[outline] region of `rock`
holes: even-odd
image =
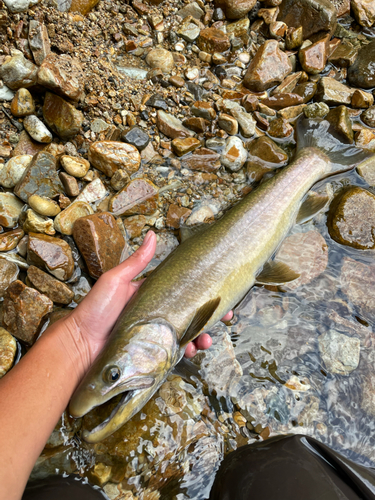
[[[322,359],[328,371],[328,372],[341,375],[348,375],[358,367],[360,354],[360,341],[358,338],[350,337],[334,330],[330,330],[318,337],[319,348]]]
[[[25,286],[22,282],[17,280],[10,285],[4,299],[3,322],[9,332],[17,338],[28,345],[32,345],[35,341],[42,325],[43,319],[53,308],[53,302],[47,297],[41,294],[36,290]]]
[[[54,53],[50,53],[44,60],[39,69],[38,74],[38,83],[62,97],[78,101],[82,95],[84,77],[81,65],[78,60],[66,54],[58,55]]]
[[[210,126],[210,122],[202,118],[196,117],[192,117],[188,118],[183,121],[183,125],[189,129],[190,129],[197,133],[202,133],[206,132],[209,128]]]
[[[180,88],[185,86],[185,80],[182,78],[176,75],[177,76],[173,76],[169,77],[168,81],[169,83],[177,88]]]
[[[85,16],[98,4],[99,0],[72,0],[69,10],[71,12],[78,12],[83,15]]]
[[[192,43],[197,39],[200,33],[200,25],[199,21],[192,16],[187,16],[183,21],[177,31],[178,35],[188,42]]]
[[[11,112],[13,116],[18,117],[22,117],[34,114],[35,112],[35,105],[32,96],[28,90],[24,88],[17,89],[17,91],[12,101],[11,106]]]
[[[13,100],[15,95],[14,92],[5,85],[3,83],[3,85],[0,89],[0,100],[5,101],[11,101]]]
[[[90,163],[84,158],[66,155],[64,155],[60,158],[60,162],[65,171],[70,175],[79,178],[84,177],[87,173],[90,167]]]
[[[29,31],[28,38],[29,46],[34,58],[35,63],[40,66],[51,51],[49,38],[48,33],[46,26],[42,23],[38,21],[34,20],[30,20],[29,25]]]
[[[161,69],[165,73],[170,73],[175,66],[175,64],[172,53],[162,48],[155,48],[150,51],[147,55],[146,59],[146,63],[152,68],[157,68]]]
[[[262,99],[262,103],[272,109],[280,110],[287,107],[291,106],[295,106],[303,103],[303,99],[300,95],[291,93],[279,93],[264,99]]]
[[[32,194],[37,194],[41,196],[45,196],[51,198],[60,193],[63,193],[63,187],[56,171],[56,159],[52,154],[41,151],[35,155],[30,165],[28,166],[21,179],[14,188],[14,193],[26,203]]]
[[[65,235],[73,235],[73,228],[76,221],[81,218],[93,214],[94,212],[90,205],[86,202],[82,201],[75,201],[55,217],[54,222],[54,226],[56,230]]]
[[[282,288],[288,290],[294,290],[301,286],[310,282],[324,272],[328,263],[328,248],[325,240],[316,230],[312,230],[305,233],[297,233],[287,237],[281,245],[275,256],[275,260],[286,264],[294,271],[300,274],[300,277],[293,281],[282,285]]]
[[[370,28],[375,22],[375,6],[373,0],[352,0],[351,5],[355,18],[360,25],[366,27]]]
[[[26,130],[35,141],[42,143],[50,143],[52,140],[52,135],[51,133],[39,118],[34,115],[30,115],[25,117],[23,124]]]
[[[314,96],[317,90],[317,86],[316,83],[312,82],[305,82],[300,84],[299,84],[295,87],[294,92],[294,94],[299,94],[302,98],[304,103],[306,103],[310,101]]]
[[[79,195],[80,191],[76,178],[65,173],[66,172],[61,172],[59,175],[59,179],[60,179],[64,187],[64,189],[67,195],[71,197],[75,197]]]
[[[352,97],[351,102],[351,106],[354,108],[368,108],[372,106],[374,102],[374,98],[372,94],[359,89],[356,89],[353,94]]]
[[[375,106],[371,106],[371,107],[364,111],[361,115],[361,119],[366,125],[370,127],[375,128]]]
[[[39,2],[39,0],[4,0],[4,2],[6,6],[10,11],[14,13],[23,12],[27,11],[28,9]]]
[[[294,124],[297,118],[302,114],[303,110],[306,106],[306,104],[301,104],[294,106],[288,107],[278,111],[277,115],[283,118],[289,122],[289,123]]]
[[[29,237],[27,251],[27,260],[28,264],[47,269],[52,275],[61,280],[64,281],[68,280],[72,275],[74,270],[74,262],[70,246],[63,240],[42,234],[33,233],[29,233]]]
[[[33,140],[24,129],[20,134],[18,143],[12,152],[12,156],[30,155],[33,156],[42,150],[46,148],[46,144],[38,143]]]
[[[372,323],[375,317],[375,266],[358,262],[348,257],[344,257],[342,266],[340,279],[341,281],[341,289],[351,303],[358,308],[358,312]]]
[[[98,278],[107,271],[118,265],[125,245],[124,239],[114,217],[108,211],[103,213],[90,215],[80,218],[75,222],[73,230],[73,236],[77,246],[84,258],[90,275],[95,278]]]
[[[299,60],[303,70],[310,74],[317,74],[321,73],[324,69],[326,65],[327,61],[327,45],[330,40],[325,37],[315,43],[304,48],[299,51]]]
[[[302,26],[300,26],[295,28],[293,27],[289,27],[286,34],[285,39],[285,43],[287,50],[293,50],[298,48],[302,45],[303,41],[303,30]]]
[[[17,344],[13,336],[5,329],[0,327],[0,378],[2,378],[11,368],[14,362],[16,356],[17,350]]]
[[[236,119],[229,115],[225,113],[220,113],[219,117],[218,118],[218,126],[230,135],[236,135],[238,132],[238,123]]]
[[[202,30],[201,29],[197,44],[200,50],[211,54],[216,52],[221,53],[229,50],[230,46],[230,41],[228,36],[222,31],[218,29],[214,28],[206,28]]]
[[[0,67],[0,77],[9,89],[16,90],[20,88],[27,88],[36,84],[38,67],[24,57],[23,53],[17,53],[16,55],[7,58],[4,63]]]
[[[280,6],[279,14],[277,19],[286,23],[289,28],[295,28],[302,27],[304,39],[309,39],[312,35],[323,32],[332,34],[336,28],[337,20],[337,13],[335,8],[329,0],[283,0]]]
[[[243,108],[239,107],[235,107],[230,111],[232,116],[234,117],[238,124],[240,128],[241,134],[246,138],[252,137],[255,133],[256,127],[256,121],[250,113],[245,112]]]
[[[203,223],[207,223],[210,221],[214,220],[214,215],[215,215],[212,209],[207,205],[201,205],[193,210],[192,213],[186,221],[186,226],[191,226]]]
[[[337,17],[341,17],[345,15],[350,13],[350,0],[329,0],[332,5],[336,8],[337,12]]]
[[[329,106],[323,102],[319,102],[321,103],[315,103],[309,104],[303,109],[304,115],[308,118],[324,118],[329,112]]]
[[[104,198],[108,193],[104,185],[101,180],[98,178],[91,182],[84,188],[75,201],[84,201],[88,203],[94,203]]]
[[[27,233],[31,232],[36,233],[40,233],[49,235],[53,236],[55,234],[54,225],[52,219],[39,215],[32,210],[33,209],[28,209],[26,213],[26,217],[23,223],[23,230]]]
[[[272,121],[268,130],[268,134],[273,137],[277,138],[281,138],[288,137],[292,134],[294,129],[293,128],[284,118],[280,117],[273,120]]]
[[[191,113],[195,116],[203,118],[206,120],[211,121],[215,119],[216,117],[216,112],[210,103],[203,101],[196,101],[190,108]]]
[[[340,43],[329,57],[328,61],[336,66],[346,68],[350,66],[354,63],[357,56],[358,51],[358,47],[355,46],[349,42],[344,40]]]
[[[130,178],[128,174],[125,170],[119,169],[118,169],[111,178],[111,179],[110,183],[112,188],[117,191],[121,190],[124,186],[130,182]]]
[[[232,0],[215,0],[215,7],[222,8],[225,13],[225,16],[230,19],[239,19],[247,15],[247,13],[251,11],[256,4],[256,0],[242,0],[238,1]]]
[[[60,97],[48,91],[45,96],[43,111],[43,116],[47,124],[51,129],[54,132],[63,140],[69,140],[75,137],[78,133],[81,127],[83,120],[83,114],[72,105]]]
[[[27,277],[32,286],[42,293],[55,303],[59,304],[63,304],[67,305],[73,300],[74,296],[74,292],[66,285],[60,281],[52,277],[48,274],[42,271],[34,266],[30,266],[27,271]]]
[[[124,142],[132,145],[136,147],[140,151],[146,148],[150,141],[149,135],[140,128],[136,126],[127,131],[124,131],[121,138]]]
[[[350,105],[354,89],[351,89],[345,85],[330,77],[322,77],[319,82],[318,85],[317,97],[319,101],[322,101],[329,105],[339,105],[341,104]]]
[[[375,85],[375,74],[373,68],[373,62],[375,59],[375,41],[372,42],[364,46],[359,50],[357,58],[354,64],[348,68],[348,73],[347,75],[349,83],[353,86],[368,89],[372,89]]]
[[[20,228],[18,228],[13,230],[5,232],[1,234],[0,235],[0,252],[6,252],[11,250],[15,248],[24,235],[24,231]]]
[[[21,156],[16,156],[10,159],[0,171],[0,186],[7,188],[11,188],[15,186],[20,180],[25,171],[30,164],[33,157],[30,155],[19,155]]]
[[[37,195],[33,195],[29,197],[28,202],[31,208],[41,215],[52,217],[56,216],[61,210],[57,203],[49,198],[42,196]]]
[[[375,417],[375,375],[370,371],[365,377],[362,383],[361,408],[368,414]]]
[[[357,167],[357,171],[361,177],[363,177],[367,184],[372,187],[375,186],[375,160],[374,156],[372,156],[366,160],[359,165]]]
[[[145,103],[145,105],[156,109],[161,109],[166,111],[168,108],[168,106],[165,100],[162,95],[158,94],[153,94]],[[185,82],[184,80],[184,84],[185,86]]]
[[[182,167],[192,170],[197,170],[203,172],[213,172],[217,171],[220,167],[220,154],[219,154],[212,150],[207,148],[202,148],[195,150],[193,154],[187,158],[183,160]]]
[[[110,178],[119,168],[126,170],[128,174],[132,174],[139,170],[141,160],[140,155],[136,147],[127,143],[112,141],[97,141],[90,145],[88,157],[90,163]]]
[[[253,91],[263,91],[281,82],[292,70],[292,66],[287,55],[279,49],[278,41],[274,40],[267,40],[258,50],[251,62],[248,68],[243,81],[244,86]]]
[[[110,200],[109,205],[109,211],[113,213],[115,216],[124,215],[133,215],[140,214],[147,215],[152,214],[158,209],[158,189],[150,180],[143,178],[134,179],[122,189],[119,193],[114,195]]]
[[[242,168],[246,160],[247,156],[247,152],[245,148],[241,139],[237,137],[232,136],[227,139],[225,147],[220,158],[221,164],[230,170],[235,172]]]
[[[7,228],[12,228],[16,226],[23,207],[23,203],[12,193],[8,192],[0,192],[0,225]]]
[[[327,220],[328,227],[330,236],[336,241],[341,244],[361,249],[371,249],[375,248],[375,240],[374,236],[375,228],[375,196],[365,189],[358,187],[349,187],[337,195],[331,204]]]
[[[19,272],[18,266],[13,262],[4,259],[0,259],[0,297],[4,297],[5,293],[11,283],[17,280]]]
[[[333,127],[338,133],[339,136],[343,142],[352,144],[353,140],[353,132],[352,125],[348,109],[342,105],[330,110],[325,119],[331,123]]]
[[[375,152],[375,133],[368,129],[363,129],[358,133],[356,135],[355,141],[357,147],[362,148],[373,153]]]
[[[132,216],[125,219],[123,221],[128,237],[132,239],[141,236],[143,228],[144,228],[147,223],[147,218],[143,215],[135,215],[137,216]]]
[[[191,137],[195,135],[192,131],[183,126],[182,122],[177,118],[167,113],[162,110],[158,110],[157,115],[157,126],[160,132],[169,137],[173,139],[178,138],[182,138]]]
[[[201,144],[201,142],[197,139],[193,137],[188,137],[190,138],[185,138],[183,139],[177,138],[172,141],[171,145],[174,152],[179,157],[184,155],[198,148]]]
[[[204,13],[204,12],[198,4],[197,2],[189,2],[189,3],[185,5],[182,9],[178,10],[177,15],[184,19],[189,16],[191,16],[196,19],[199,20],[203,17]]]
[[[186,220],[192,212],[190,209],[173,204],[170,204],[169,207],[166,220],[166,225],[173,228],[178,229]]]
[[[102,119],[98,118],[91,123],[90,128],[94,133],[100,133],[105,131],[109,129],[110,125]]]
[[[288,161],[288,156],[276,143],[266,136],[262,136],[251,141],[248,146],[248,159],[246,163],[246,169],[249,182],[256,182],[260,181],[264,174],[273,170],[286,165]]]

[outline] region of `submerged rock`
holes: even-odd
[[[195,150],[193,154],[182,161],[182,166],[188,169],[195,170],[203,172],[213,172],[217,171],[220,167],[220,155],[211,149],[207,148],[200,148]]]
[[[348,68],[348,80],[351,85],[362,88],[368,89],[372,89],[375,85],[375,74],[374,70],[373,63],[375,59],[375,41],[373,41],[369,44],[364,46],[359,50],[357,58],[354,64]]]
[[[375,266],[356,261],[348,257],[343,259],[343,265],[341,271],[341,290],[353,304],[353,305],[357,307],[360,314],[371,321],[373,321],[375,317]]]
[[[235,172],[239,170],[244,164],[246,160],[247,156],[247,152],[245,148],[241,139],[237,137],[233,136],[228,138],[224,149],[220,158],[221,164],[230,170]]]
[[[334,330],[330,330],[318,337],[319,348],[322,359],[328,371],[331,373],[342,375],[348,375],[358,367],[360,354],[360,341],[358,338],[350,337]]]
[[[248,146],[248,159],[246,163],[246,169],[248,178],[250,182],[256,182],[260,181],[264,174],[277,168],[285,166],[288,160],[288,156],[283,149],[282,149],[271,139],[267,136],[263,136],[252,140]]]
[[[9,371],[13,364],[17,351],[17,345],[15,340],[13,336],[5,329],[0,327],[0,379]]]

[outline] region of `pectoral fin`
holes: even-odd
[[[194,317],[186,331],[180,342],[180,347],[184,347],[191,341],[195,339],[213,315],[215,311],[219,305],[221,299],[219,297],[208,302],[198,309]]]
[[[256,278],[256,284],[277,285],[293,281],[300,277],[300,275],[291,269],[288,265],[281,262],[272,261],[265,264],[262,271]]]
[[[319,194],[315,192],[310,192],[302,204],[299,211],[297,215],[296,223],[300,224],[312,219],[316,215],[326,207],[329,202],[329,196]]]

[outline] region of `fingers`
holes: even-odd
[[[226,322],[224,321],[229,321],[233,318],[233,314],[234,314],[232,310],[228,312],[221,320],[221,321]]]
[[[195,356],[197,352],[197,349],[194,343],[195,342],[191,342],[187,345],[184,356],[187,358],[191,358]]]
[[[156,247],[156,236],[154,232],[150,230],[146,235],[141,246],[127,259],[125,261],[115,268],[117,273],[121,274],[121,279],[126,281],[130,281],[136,277],[140,272],[144,270],[152,259],[154,255]]]
[[[188,344],[185,351],[185,357],[187,358],[191,358],[195,356],[197,354],[198,350],[205,350],[212,346],[212,340],[209,334],[204,333],[200,335],[199,336],[195,341]]]

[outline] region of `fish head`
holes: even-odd
[[[173,327],[163,320],[156,320],[152,322],[137,324],[128,329],[123,335],[115,332],[111,337],[108,344],[99,356],[74,393],[69,405],[69,411],[73,417],[81,417],[94,408],[110,400],[120,394],[124,394],[119,403],[107,419],[90,432],[85,431],[83,438],[89,442],[98,442],[111,434],[125,423],[144,406],[160,386],[171,369],[177,362],[180,355],[176,334]]]

